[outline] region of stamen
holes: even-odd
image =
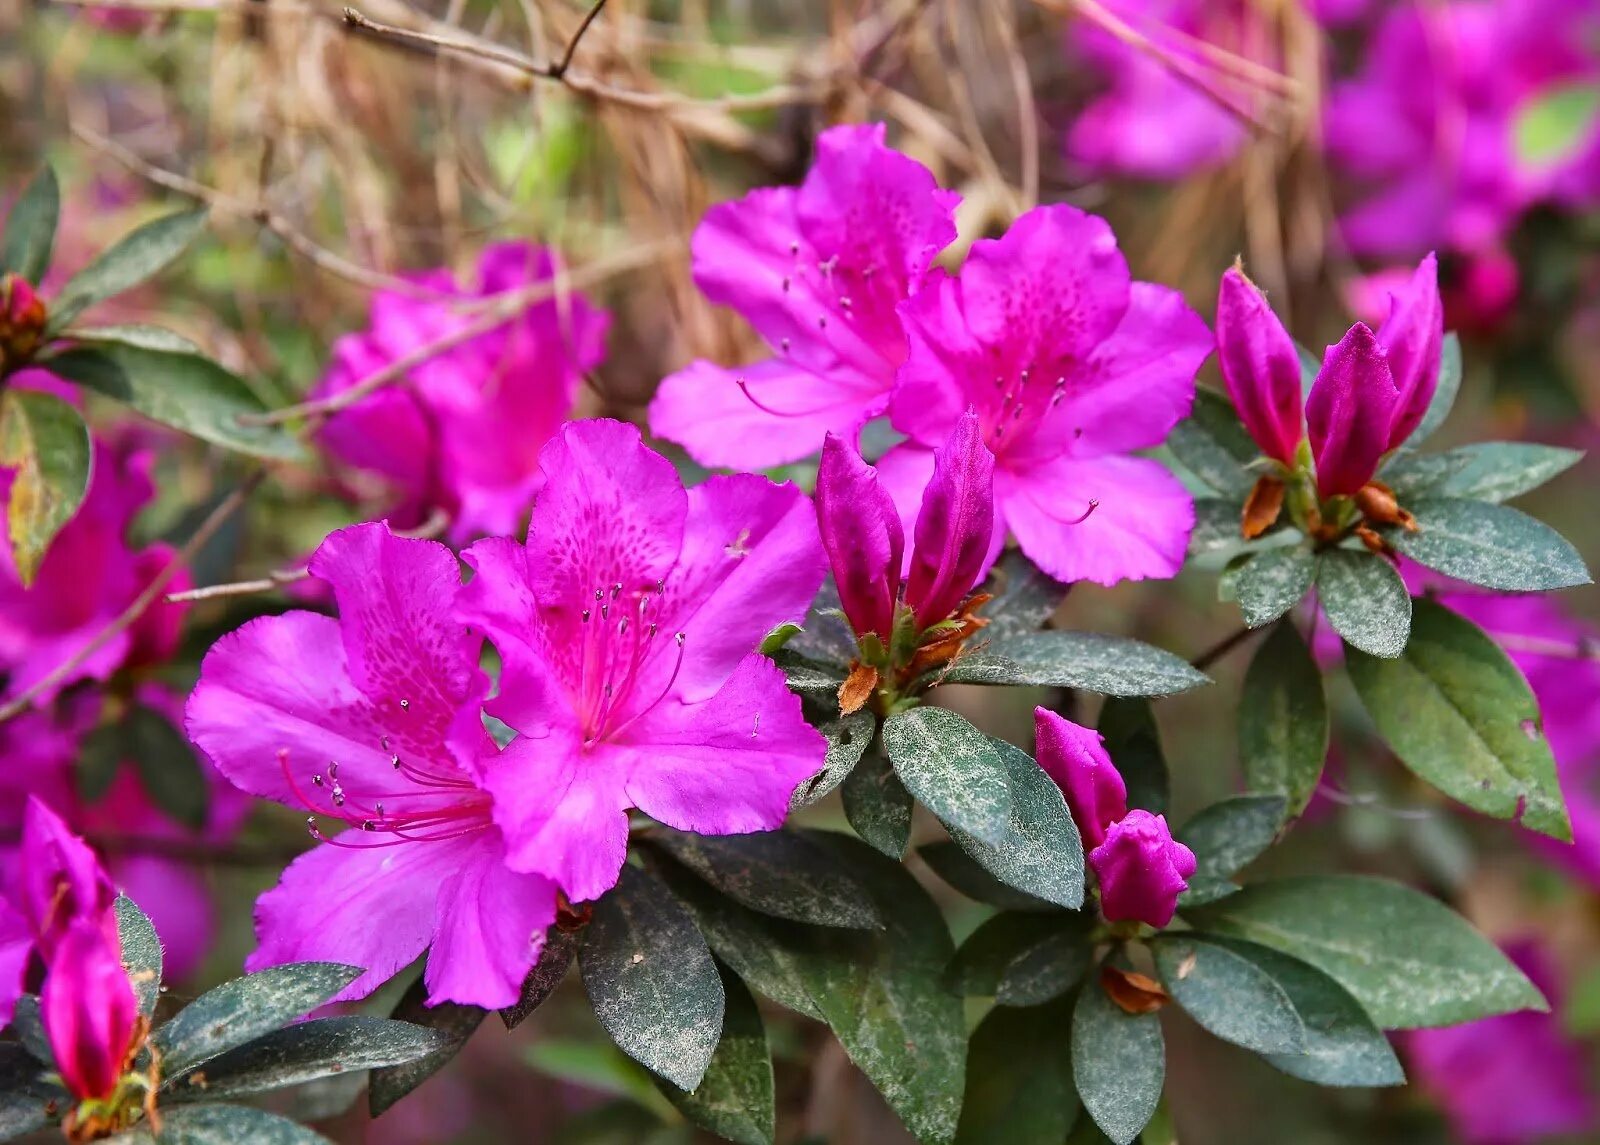
[[[773,416],[781,418],[800,417],[809,417],[825,412],[832,407],[824,405],[810,409],[787,411],[776,409],[766,404],[754,396],[747,378],[737,378],[735,383],[747,399],[757,408]]]

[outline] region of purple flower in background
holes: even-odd
[[[773,349],[775,357],[733,369],[700,360],[664,379],[650,410],[651,432],[682,444],[701,464],[755,470],[814,454],[825,432],[848,435],[883,410],[907,346],[897,307],[917,292],[934,257],[956,237],[954,214],[960,195],[940,189],[928,169],[884,145],[884,127],[879,125],[833,127],[818,138],[814,165],[799,188],[763,188],[709,210],[692,241],[695,280],[709,298],[740,312]]]
[[[67,1090],[81,1101],[99,1101],[113,1096],[142,1039],[143,1029],[132,985],[120,959],[120,943],[114,932],[109,938],[99,926],[80,920],[67,929],[48,965],[40,997],[40,1017],[58,1071]]]
[[[1551,1002],[1551,1012],[1521,1011],[1445,1028],[1408,1031],[1401,1037],[1412,1078],[1438,1100],[1461,1140],[1470,1145],[1530,1145],[1557,1137],[1587,1137],[1600,1127],[1600,1117],[1590,1083],[1590,1068],[1583,1046],[1563,1032],[1560,1015],[1560,992],[1554,969],[1537,945],[1525,942],[1506,947],[1506,953]]]
[[[523,545],[502,537],[478,542],[463,555],[477,573],[462,592],[459,619],[492,639],[504,662],[499,692],[486,709],[519,733],[484,777],[513,867],[553,878],[574,902],[596,898],[614,885],[626,854],[630,807],[679,829],[714,835],[775,829],[783,823],[794,787],[823,767],[825,742],[806,722],[778,667],[755,651],[771,628],[803,618],[822,580],[824,563],[811,506],[797,489],[748,475],[717,477],[686,491],[671,463],[644,446],[635,427],[608,420],[569,423],[546,448],[541,461],[546,481]]]
[[[1121,580],[1170,577],[1180,568],[1193,520],[1193,503],[1181,485],[1159,462],[1128,456],[1129,451],[1157,446],[1191,408],[1196,372],[1213,347],[1210,331],[1174,290],[1133,280],[1107,223],[1068,205],[1036,208],[1018,219],[1001,239],[976,241],[958,278],[940,274],[901,309],[912,345],[889,406],[891,421],[910,440],[890,450],[877,467],[906,521],[917,509],[933,469],[934,454],[969,408],[976,411],[985,444],[994,455],[996,512],[1029,558],[1053,579],[1114,584]]]
[[[1126,786],[1105,748],[1099,732],[1072,722],[1042,706],[1035,710],[1036,751],[1038,763],[1060,787],[1087,849],[1098,847],[1105,841],[1108,827],[1128,814]]]
[[[453,615],[461,575],[456,556],[439,543],[395,538],[384,524],[363,524],[331,533],[311,560],[311,572],[332,589],[339,619],[300,611],[252,620],[211,648],[187,708],[188,734],[227,778],[244,790],[305,811],[321,845],[295,860],[256,906],[259,947],[246,964],[251,970],[304,959],[339,961],[368,969],[341,997],[363,997],[431,947],[425,976],[430,1002],[451,1001],[494,1008],[514,1002],[556,913],[556,889],[547,879],[507,868],[505,844],[491,814],[489,787],[515,761],[498,755],[480,719],[479,706],[490,685],[477,666],[481,637],[466,630]],[[349,828],[331,836],[318,823],[328,819]]]
[[[1177,899],[1187,887],[1187,879],[1194,874],[1198,864],[1192,850],[1172,838],[1164,816],[1136,808],[1108,827],[1105,840],[1088,854],[1089,863],[1100,883],[1102,912],[1108,921],[1140,921],[1158,928],[1168,926],[1175,912]]]
[[[609,317],[579,294],[567,293],[530,305],[513,321],[429,359],[409,372],[409,383],[385,387],[331,417],[319,432],[322,445],[347,468],[369,474],[387,489],[389,517],[397,527],[415,527],[435,508],[451,513],[450,538],[460,542],[482,534],[509,532],[519,527],[539,487],[538,453],[572,409],[583,374],[601,363]],[[329,370],[316,388],[316,396],[330,397],[482,317],[482,310],[461,309],[451,298],[483,301],[554,279],[557,264],[550,251],[520,243],[491,245],[482,253],[474,282],[460,283],[445,269],[411,275],[409,280],[440,293],[438,301],[385,290],[373,295],[368,329],[337,340]]]

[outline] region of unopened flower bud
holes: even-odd
[[[1170,924],[1179,895],[1187,888],[1187,879],[1194,874],[1198,863],[1191,849],[1173,839],[1163,816],[1136,809],[1109,827],[1104,842],[1089,853],[1089,861],[1100,883],[1102,912],[1108,921],[1137,920],[1158,928]]]
[[[14,370],[32,358],[42,344],[47,318],[46,307],[26,278],[15,274],[7,274],[0,278],[0,373]]]

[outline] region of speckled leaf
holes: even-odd
[[[362,1016],[345,1016],[313,1019],[275,1031],[210,1059],[199,1069],[163,1081],[162,1103],[209,1102],[288,1087],[320,1078],[408,1062],[437,1051],[445,1042],[444,1037],[435,1031],[388,1019]]]
[[[129,233],[68,280],[58,293],[51,307],[50,324],[52,331],[59,332],[87,306],[127,290],[153,276],[175,260],[205,227],[208,213],[202,208],[167,215],[144,224]]]
[[[143,1126],[111,1139],[107,1145],[145,1145],[158,1141],[163,1145],[309,1145],[331,1145],[329,1139],[308,1128],[276,1114],[249,1106],[220,1103],[179,1107],[170,1111],[163,1110],[159,1137]]]
[[[1240,572],[1235,585],[1237,600],[1247,625],[1254,628],[1263,626],[1279,618],[1304,597],[1316,574],[1317,558],[1306,545],[1299,545],[1289,548],[1268,549],[1253,556]]]
[[[174,1077],[224,1052],[284,1026],[328,1001],[365,972],[360,968],[322,961],[281,965],[231,980],[202,995],[154,1032],[152,1042],[161,1055],[163,1072]]]
[[[1166,935],[1150,944],[1160,978],[1177,1003],[1200,1025],[1219,1038],[1259,1053],[1301,1053],[1305,1045],[1305,1026],[1286,993],[1263,969],[1229,949],[1186,935]]]
[[[1229,499],[1209,498],[1196,498],[1195,503],[1195,525],[1189,539],[1189,553],[1196,554],[1217,552],[1246,545],[1241,529],[1242,502]]]
[[[54,1052],[44,1028],[39,996],[25,993],[16,998],[9,1027],[25,1050],[40,1064],[51,1068],[55,1067]]]
[[[1345,658],[1350,678],[1380,733],[1410,770],[1473,809],[1500,818],[1518,817],[1523,826],[1565,841],[1572,837],[1551,748],[1543,733],[1537,701],[1509,657],[1479,627],[1434,601],[1417,600],[1411,640],[1400,659],[1379,659],[1351,649]]]
[[[818,925],[870,928],[882,924],[868,894],[832,854],[796,832],[780,831],[720,836],[699,836],[661,828],[651,832],[650,841],[666,849],[677,861],[733,900],[765,914]]]
[[[1223,946],[1258,966],[1282,988],[1304,1023],[1305,1041],[1302,1053],[1264,1055],[1271,1064],[1289,1075],[1324,1086],[1382,1087],[1405,1084],[1404,1074],[1388,1040],[1352,996],[1332,978],[1307,963],[1259,945],[1234,939],[1206,937],[1206,941]]]
[[[1096,727],[1103,737],[1106,750],[1124,779],[1130,807],[1141,808],[1159,814],[1167,811],[1169,796],[1169,776],[1152,707],[1147,699],[1113,697],[1106,700],[1100,712]]]
[[[1071,1052],[1075,1085],[1085,1109],[1115,1145],[1129,1145],[1146,1126],[1159,1104],[1165,1080],[1165,1047],[1159,1019],[1155,1013],[1136,1015],[1126,1013],[1111,1000],[1096,974],[1092,974],[1078,998],[1072,1019]]]
[[[1082,978],[1092,955],[1090,935],[1094,920],[1090,915],[1074,912],[1030,913],[1002,912],[983,922],[962,945],[946,972],[948,986],[966,996],[992,996],[1002,1005],[1032,1006],[1057,998],[1073,988]]]
[[[983,606],[981,614],[991,621],[984,634],[993,640],[1039,630],[1046,624],[1067,595],[1068,586],[1046,576],[1017,549],[1009,549],[1001,557],[980,591],[991,594],[993,599]]]
[[[1523,1009],[1548,1009],[1539,992],[1503,953],[1445,905],[1418,891],[1392,881],[1359,875],[1303,876],[1258,883],[1188,916],[1198,929],[1252,941],[1311,964],[1340,982],[1379,1026],[1386,1029],[1444,1026]]]
[[[1197,875],[1227,877],[1242,869],[1270,846],[1284,822],[1287,806],[1286,798],[1278,794],[1233,796],[1215,803],[1197,813],[1177,833],[1177,838],[1194,851],[1197,859]]]
[[[58,180],[52,168],[46,165],[41,168],[11,205],[5,217],[3,234],[0,238],[0,273],[16,273],[37,286],[49,268],[60,211],[60,197]]]
[[[53,395],[38,391],[11,389],[0,395],[0,464],[13,470],[7,509],[7,531],[18,576],[24,586],[32,584],[51,542],[82,505],[90,479],[92,456],[89,429],[73,406]]]
[[[959,658],[943,680],[948,683],[1043,686],[1073,688],[1115,696],[1155,696],[1179,693],[1210,681],[1181,658],[1160,648],[1129,638],[1104,634],[1048,630],[993,641],[985,650]]]
[[[856,766],[871,744],[876,731],[876,716],[869,710],[864,709],[846,717],[836,717],[816,726],[827,740],[828,746],[823,769],[815,775],[798,786],[791,799],[791,811],[816,803],[837,788]]]
[[[910,834],[913,806],[913,799],[883,753],[869,750],[841,784],[840,790],[844,812],[850,825],[860,837],[886,856],[898,860],[904,853]]]
[[[507,1030],[513,1029],[539,1008],[562,983],[576,955],[578,939],[577,932],[551,927],[547,932],[539,957],[523,984],[521,998],[513,1005],[498,1012]]]
[[[955,842],[972,858],[1002,883],[1048,902],[1074,910],[1082,905],[1084,897],[1084,847],[1060,789],[1034,760],[1019,748],[998,739],[988,740],[1001,761],[1009,780],[1010,806],[1007,828],[1002,837],[993,842],[983,840],[951,823],[946,824]]]
[[[1318,599],[1332,627],[1349,644],[1375,656],[1391,658],[1401,655],[1409,637],[1412,611],[1411,596],[1394,565],[1384,557],[1364,551],[1333,549],[1322,554],[1317,574]]]
[[[1245,468],[1260,455],[1260,451],[1243,427],[1228,397],[1213,390],[1202,388],[1196,391],[1196,400],[1190,417],[1174,428],[1167,442],[1174,455],[1194,476],[1217,493],[1242,497],[1248,493],[1257,476]]]
[[[1314,793],[1321,776],[1329,738],[1329,716],[1321,674],[1304,641],[1288,620],[1279,624],[1258,649],[1246,674],[1238,711],[1238,737],[1248,788],[1257,793],[1281,793],[1287,798],[1289,815],[1298,816]]]
[[[822,663],[808,659],[791,648],[785,648],[771,658],[784,673],[787,686],[799,695],[833,700],[837,712],[837,691],[845,676],[844,668]]]
[[[1439,454],[1421,455],[1400,454],[1381,474],[1402,499],[1425,496],[1496,502],[1503,502],[1537,488],[1570,468],[1583,456],[1580,451],[1528,442],[1477,442]]]
[[[51,1119],[51,1102],[59,1111],[66,1097],[65,1090],[45,1080],[45,1071],[38,1061],[20,1045],[0,1043],[0,1142],[8,1141],[46,1125]]]
[[[1078,1101],[1072,1075],[1070,1041],[1061,1034],[1070,1027],[1072,1008],[1070,999],[1047,1005],[1027,1008],[994,1007],[975,1030],[969,1045],[965,1094],[956,1141],[960,1145],[995,1145],[999,1143],[1057,1145],[1064,1140],[1078,1114]]]
[[[775,1093],[771,1053],[762,1019],[748,988],[734,975],[721,967],[726,1006],[721,1038],[704,1077],[695,1092],[687,1094],[657,1079],[657,1086],[680,1112],[696,1125],[738,1145],[770,1145],[774,1137]]]
[[[161,945],[152,923],[134,902],[125,895],[119,895],[114,904],[123,965],[128,972],[142,1015],[152,1015],[160,997],[163,969],[163,954]]]
[[[788,642],[787,650],[798,653],[817,663],[842,666],[857,655],[855,639],[843,614],[835,583],[830,577],[822,586],[807,616],[801,631]]]
[[[368,1094],[369,1112],[375,1119],[435,1074],[456,1057],[489,1012],[481,1007],[447,1002],[428,1006],[426,982],[420,977],[412,983],[390,1014],[392,1018],[437,1031],[445,1040],[439,1049],[412,1062],[372,1070]]]
[[[990,739],[954,711],[924,705],[886,720],[881,734],[885,750],[904,787],[948,827],[957,828],[982,841],[998,846],[1010,836],[1011,790],[1007,764]]]
[[[1470,583],[1494,589],[1517,591],[1546,591],[1590,583],[1590,577],[1579,554],[1562,536],[1541,522],[1511,507],[1479,501],[1429,498],[1416,500],[1407,506],[1418,520],[1418,532],[1393,527],[1385,532],[1397,551],[1428,567]]]
[[[1057,905],[1003,883],[978,863],[955,841],[942,841],[919,846],[917,854],[939,877],[968,898],[1007,910],[1022,911],[1056,911],[1060,909]]]
[[[687,1092],[698,1086],[715,1049],[723,1018],[724,998],[717,968],[695,923],[662,884],[637,867],[624,866],[618,886],[594,904],[593,917],[580,939],[579,960],[584,984],[597,1016],[622,1051]]]
[[[77,343],[116,343],[144,349],[191,354],[203,354],[201,347],[182,335],[164,328],[142,324],[119,324],[97,327],[77,328],[72,331],[72,342]]]
[[[1187,887],[1179,896],[1177,904],[1180,911],[1214,902],[1238,892],[1241,888],[1239,884],[1226,877],[1207,875],[1194,875],[1187,880]]]
[[[1443,425],[1455,403],[1463,377],[1463,361],[1458,334],[1451,332],[1444,335],[1441,347],[1440,367],[1435,391],[1420,423],[1403,444],[1403,449],[1415,449]]]

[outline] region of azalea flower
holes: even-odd
[[[711,300],[737,309],[767,342],[776,356],[734,369],[699,360],[664,379],[650,409],[650,428],[655,435],[680,443],[703,465],[755,470],[812,455],[825,432],[848,434],[882,412],[907,348],[896,307],[919,290],[934,256],[957,237],[953,214],[961,196],[938,188],[935,177],[919,163],[885,146],[883,125],[833,127],[818,138],[814,165],[799,188],[763,188],[709,210],[693,237],[695,281]]]
[[[977,411],[985,445],[994,454],[996,511],[1028,557],[1052,579],[1113,584],[1126,579],[1173,577],[1181,566],[1193,520],[1193,503],[1179,482],[1158,462],[1127,456],[1129,451],[1157,446],[1192,407],[1195,374],[1212,349],[1211,333],[1174,290],[1133,280],[1107,223],[1068,205],[1035,208],[1018,219],[1001,239],[975,242],[959,277],[936,276],[902,310],[912,345],[888,408],[893,427],[910,438],[882,458],[877,470],[907,521],[916,511],[932,470],[934,453],[969,407]]]
[[[770,830],[783,824],[794,788],[822,768],[826,743],[805,721],[780,669],[755,651],[768,630],[803,618],[823,577],[823,558],[810,505],[797,489],[750,475],[716,477],[686,491],[670,463],[644,446],[633,426],[598,419],[567,424],[547,447],[540,461],[546,480],[523,545],[502,537],[478,542],[462,555],[476,573],[462,594],[458,617],[494,642],[504,664],[498,693],[486,709],[518,733],[483,779],[512,867],[552,878],[572,901],[595,899],[615,884],[626,854],[629,807],[676,828],[710,835]]]
[[[601,363],[609,317],[577,293],[567,293],[527,307],[515,320],[428,359],[410,370],[408,384],[386,386],[327,419],[318,440],[344,466],[373,475],[389,492],[388,516],[398,528],[418,526],[435,508],[451,513],[450,539],[460,542],[482,534],[510,532],[521,525],[539,485],[538,457],[541,448],[571,411],[583,374]],[[388,290],[373,295],[368,329],[335,341],[331,366],[316,388],[316,397],[333,397],[427,345],[480,319],[483,310],[463,310],[453,299],[483,301],[553,279],[557,264],[550,251],[518,243],[492,245],[482,253],[474,282],[460,283],[445,269],[411,275],[408,280],[441,294],[437,301]]]
[[[364,524],[336,531],[317,549],[309,569],[333,591],[338,619],[299,610],[254,620],[217,642],[207,655],[185,716],[189,735],[226,777],[242,789],[304,811],[319,846],[296,859],[255,908],[259,946],[246,964],[252,970],[294,961],[331,960],[367,968],[341,998],[363,997],[431,947],[424,977],[432,1004],[447,1001],[497,1008],[513,1003],[556,914],[555,886],[542,877],[509,869],[506,845],[491,813],[489,786],[515,760],[498,756],[478,713],[489,682],[477,666],[482,637],[466,630],[453,616],[461,576],[455,556],[441,544],[393,537],[386,524]]]

